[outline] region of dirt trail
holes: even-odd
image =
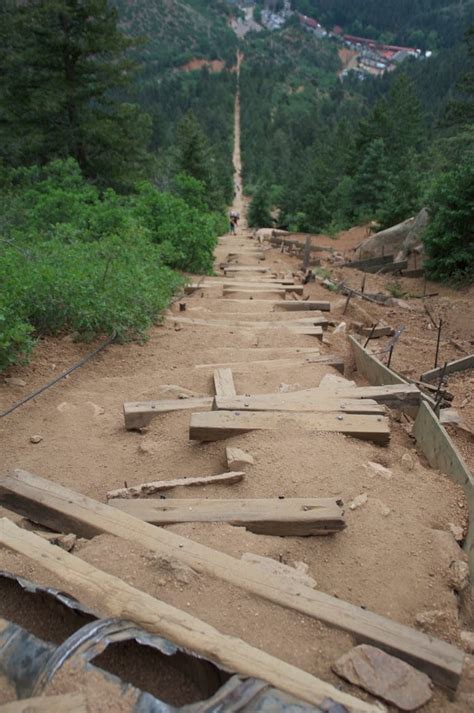
[[[346,505],[362,493],[369,496],[364,506],[346,512],[348,529],[331,537],[281,538],[259,535],[225,524],[190,524],[169,526],[170,530],[238,557],[249,551],[289,564],[304,562],[320,590],[414,627],[416,616],[431,609],[441,612],[431,630],[451,643],[459,643],[458,603],[450,584],[449,564],[435,531],[448,531],[450,523],[465,527],[466,509],[461,489],[425,465],[401,424],[391,418],[391,444],[386,448],[334,434],[287,429],[283,432],[248,433],[226,441],[202,444],[189,441],[189,412],[168,413],[155,419],[144,434],[124,431],[122,408],[123,401],[178,397],[185,389],[197,395],[213,395],[212,370],[196,369],[196,365],[229,361],[247,363],[233,370],[237,394],[262,394],[317,386],[325,374],[338,374],[330,367],[311,364],[273,368],[251,364],[252,360],[279,358],[289,348],[320,348],[321,354],[338,353],[346,358],[346,378],[354,378],[346,337],[328,331],[322,344],[312,336],[295,335],[285,330],[232,326],[215,329],[169,321],[152,329],[147,343],[111,346],[81,370],[1,422],[2,470],[20,467],[103,501],[110,489],[152,480],[223,473],[227,444],[249,451],[256,461],[241,483],[230,486],[211,486],[190,496],[207,498],[330,497],[342,499]],[[246,594],[236,587],[197,572],[182,570],[151,553],[107,535],[79,544],[74,553],[91,563],[231,634],[341,687],[330,666],[352,646],[351,638],[303,615],[288,611]],[[218,293],[199,291],[183,300],[186,316],[247,320],[273,319],[271,301],[255,293],[233,294],[247,302],[233,302]],[[65,360],[72,362],[83,348],[60,340],[48,340],[35,352],[30,367],[12,369],[11,375],[26,379],[28,389]],[[0,550],[0,568],[64,589],[68,586],[24,558]],[[233,205],[242,215],[238,237],[223,236],[216,251],[216,272],[234,244],[254,245],[246,226],[245,206],[240,189]],[[26,615],[14,591],[0,589],[0,613],[22,623]],[[426,712],[467,713],[470,704],[449,702],[438,688]],[[263,264],[280,275],[295,266],[288,257],[271,249]],[[234,166],[237,181],[241,181],[239,96],[236,101]],[[2,406],[18,398],[22,387],[0,385]],[[393,471],[390,480],[375,476],[368,463],[377,462]],[[341,321],[344,301],[333,294],[331,318]],[[39,634],[47,635],[48,622],[36,615],[33,625]],[[315,285],[310,291],[312,298],[328,299],[328,293]],[[238,257],[239,265],[255,266],[254,258]],[[185,489],[173,491],[173,498],[190,497]],[[403,455],[408,454],[414,469],[402,466]],[[344,684],[342,688],[362,697],[363,693]],[[39,444],[29,442],[34,433],[43,437]],[[169,314],[178,314],[178,304]]]

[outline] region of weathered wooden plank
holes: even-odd
[[[193,283],[187,286],[191,292],[200,289],[209,289],[222,286],[225,289],[230,289],[235,290],[236,287],[255,290],[259,289],[268,290],[270,286],[273,289],[278,289],[289,292],[293,291],[298,294],[302,294],[304,290],[304,286],[300,284],[296,284],[285,280],[272,281],[260,280],[256,281],[232,279],[222,279],[213,281],[205,281],[202,283]]]
[[[405,261],[394,262],[386,264],[380,267],[380,269],[376,272],[381,274],[401,272],[403,270],[407,269],[408,265],[408,260],[403,260]]]
[[[188,477],[179,478],[161,481],[153,481],[134,486],[130,486],[113,490],[107,493],[107,499],[122,498],[128,499],[151,495],[170,490],[179,487],[188,487],[225,484],[227,485],[242,481],[245,476],[245,472],[235,471],[231,471],[221,474],[208,476]]]
[[[435,468],[446,474],[454,481],[458,483],[463,487],[469,510],[469,530],[463,546],[467,552],[469,560],[471,581],[474,585],[474,478],[459,451],[447,432],[427,403],[423,402],[420,407],[413,426],[412,434],[415,438],[417,444],[427,459],[431,467]]]
[[[320,387],[320,389],[330,393],[340,398],[350,398],[371,399],[380,404],[399,409],[417,407],[421,403],[422,395],[419,389],[414,384],[391,384],[387,385],[362,387],[346,387],[338,385],[333,386]]]
[[[186,399],[178,399],[168,400],[168,399],[139,402],[125,402],[123,405],[124,419],[126,430],[134,430],[144,428],[158,415],[175,411],[199,409],[212,407],[213,397],[193,397]]]
[[[385,407],[370,399],[360,399],[356,398],[348,399],[335,397],[320,389],[312,389],[295,392],[247,396],[224,397],[216,396],[213,402],[213,410],[242,411],[290,411],[327,413],[328,412],[341,412],[355,414],[370,414],[383,416],[385,412]]]
[[[266,267],[254,266],[244,266],[234,265],[224,268],[224,272],[227,276],[227,273],[252,272],[259,273],[269,273],[271,272],[270,268]]]
[[[365,337],[378,338],[385,336],[392,336],[395,331],[392,327],[388,326],[376,326],[376,328],[363,326],[357,331]]]
[[[191,651],[227,670],[246,676],[257,677],[302,700],[318,704],[327,698],[343,704],[353,713],[377,713],[380,709],[341,692],[332,686],[295,667],[251,646],[237,637],[223,634],[213,627],[185,612],[163,602],[135,588],[121,580],[66,552],[45,542],[33,534],[19,528],[6,518],[1,518],[0,523],[0,544],[26,557],[60,578],[69,592],[85,604],[96,610],[99,605],[101,615],[134,621],[137,625],[152,633],[165,637],[179,646]],[[140,522],[135,518],[129,518],[134,522]]]
[[[373,267],[375,271],[383,265],[388,264],[394,261],[394,254],[388,254],[390,255],[378,256],[364,259],[356,260],[344,264],[344,268],[345,267],[368,271],[365,269]]]
[[[322,356],[310,355],[306,355],[299,358],[256,360],[250,360],[239,362],[228,362],[220,364],[208,364],[196,365],[195,368],[206,369],[213,369],[217,367],[229,366],[235,371],[244,371],[252,369],[256,366],[263,366],[266,368],[274,368],[297,367],[314,364],[322,364],[334,367],[343,374],[344,372],[344,361],[342,357],[335,355],[326,355]]]
[[[327,301],[317,301],[313,300],[301,301],[289,301],[279,301],[275,303],[274,310],[295,311],[331,311],[331,303]]]
[[[236,396],[236,391],[233,378],[232,370],[227,367],[215,369],[213,377],[215,388],[215,392],[217,396],[225,396],[229,397]]]
[[[362,346],[353,336],[348,336],[353,349],[356,363],[357,371],[373,385],[406,384],[403,378],[389,369],[373,355],[368,352]]]
[[[474,368],[474,355],[470,355],[448,363],[446,366],[445,374],[449,374],[468,369]],[[440,367],[426,372],[421,375],[420,380],[423,382],[427,382],[439,379],[443,371],[444,367]]]
[[[184,324],[192,326],[215,328],[219,329],[224,328],[259,330],[263,329],[268,330],[287,330],[299,334],[307,334],[319,337],[322,340],[323,335],[322,326],[327,324],[327,319],[318,317],[312,318],[306,318],[302,320],[274,321],[260,321],[256,322],[249,320],[219,320],[192,318],[172,316],[173,317],[166,317],[166,321],[178,324]]]
[[[163,500],[150,499],[132,500],[115,499],[108,504],[128,514],[158,526],[189,522],[225,522],[235,526],[240,526],[257,534],[280,536],[296,536],[300,537],[331,534],[342,530],[345,526],[343,512],[334,499],[300,498],[276,499],[233,499],[229,500],[187,499],[169,499]]]
[[[244,411],[246,412],[211,411],[213,412],[193,413],[191,417],[189,435],[190,440],[205,441],[213,441],[225,439],[237,435],[256,430],[273,430],[304,429],[309,431],[330,432],[335,432],[365,440],[369,440],[381,445],[387,445],[390,439],[390,429],[388,419],[381,416],[326,413],[305,413],[295,412],[291,413]]]
[[[23,699],[6,703],[0,706],[1,713],[87,713],[88,710],[85,697],[82,693],[68,693],[60,695],[45,696]]]
[[[408,278],[416,278],[424,276],[425,272],[424,268],[417,268],[415,269],[406,269],[402,270],[402,276]]]
[[[0,479],[0,504],[5,507],[55,531],[70,532],[89,538],[102,533],[107,533],[137,544],[160,555],[171,557],[199,571],[218,578],[271,602],[320,620],[325,623],[353,634],[358,641],[373,644],[425,671],[438,683],[452,689],[457,687],[463,667],[464,652],[451,645],[413,629],[321,592],[305,587],[295,587],[282,582],[282,578],[264,573],[255,566],[166,530],[144,523],[109,506],[100,503],[50,481],[17,469]],[[69,577],[69,568],[61,565],[61,576]]]

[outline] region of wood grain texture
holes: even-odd
[[[123,408],[125,428],[128,430],[135,430],[147,427],[152,419],[161,414],[177,411],[207,408],[212,406],[213,397],[191,397],[193,398],[168,400],[168,399],[139,402],[124,402]]]
[[[340,433],[360,439],[371,441],[380,445],[388,445],[390,438],[390,428],[388,419],[381,416],[350,414],[320,413],[308,413],[294,412],[290,413],[250,411],[246,412],[230,411],[213,411],[192,414],[190,423],[189,436],[190,440],[203,441],[213,441],[225,439],[237,435],[256,430],[281,430],[302,429],[307,431]]]
[[[190,522],[225,522],[235,526],[240,526],[257,534],[281,536],[307,536],[331,534],[340,531],[345,528],[343,512],[334,499],[303,498],[273,499],[227,499],[223,500],[193,499],[168,499],[164,500],[114,500],[109,503],[123,512],[155,525],[163,525]]]
[[[120,498],[134,498],[147,496],[170,490],[179,487],[193,487],[224,484],[229,485],[242,481],[245,477],[245,473],[240,471],[229,471],[231,472],[216,475],[193,477],[170,479],[172,480],[153,481],[132,486],[112,490],[107,493],[107,499]]]
[[[379,713],[379,708],[340,691],[331,685],[287,663],[253,647],[240,639],[223,634],[213,627],[185,612],[163,602],[131,586],[119,579],[44,541],[33,534],[19,528],[6,518],[1,518],[0,523],[0,540],[1,544],[37,563],[60,578],[68,592],[87,605],[95,609],[100,608],[101,616],[116,617],[132,621],[150,632],[164,637],[178,645],[199,655],[225,669],[246,676],[257,677],[302,700],[312,703],[320,703],[327,697],[344,705],[353,713]]]
[[[227,367],[219,368],[214,371],[213,380],[214,380],[215,392],[217,396],[228,397],[236,396],[236,391],[233,378],[232,370]]]
[[[350,633],[359,641],[377,646],[428,673],[434,682],[452,689],[457,688],[463,668],[464,652],[445,642],[389,619],[319,591],[282,582],[280,577],[274,577],[245,562],[161,528],[156,527],[43,478],[17,469],[0,478],[0,505],[55,531],[70,532],[89,538],[98,534],[107,533],[137,544],[162,556],[171,557],[201,572],[220,579],[273,603],[298,612]],[[61,576],[69,577],[69,570],[61,568]]]
[[[385,407],[370,399],[348,399],[333,397],[330,393],[315,389],[313,390],[251,396],[241,396],[229,397],[215,396],[213,403],[212,410],[243,411],[276,411],[317,412],[321,413],[332,412],[340,412],[354,414],[360,414],[385,415]]]

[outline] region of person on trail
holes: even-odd
[[[236,231],[237,219],[234,211],[231,211],[229,218],[230,224],[230,233],[234,235]]]

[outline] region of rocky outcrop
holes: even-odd
[[[418,215],[385,230],[381,231],[366,239],[358,248],[358,255],[365,258],[382,256],[382,253],[396,255],[396,262],[402,261],[412,252],[418,248],[422,249],[421,236],[428,224],[429,220],[428,212],[424,207],[418,214]]]

